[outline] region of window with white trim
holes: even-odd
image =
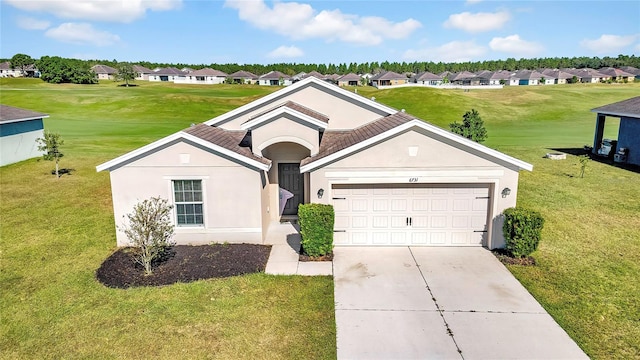
[[[204,224],[203,218],[203,205],[202,180],[173,180],[173,187],[176,218],[176,224],[179,226],[200,226]]]

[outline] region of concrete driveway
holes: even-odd
[[[498,260],[485,248],[436,248],[414,247],[382,248],[339,248],[334,248],[334,270],[338,359],[586,359],[587,357],[577,345]]]

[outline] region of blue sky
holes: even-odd
[[[0,57],[9,58],[19,52],[37,58],[46,55],[76,58],[197,64],[224,63],[274,63],[278,62],[323,63],[429,61],[458,62],[513,58],[640,55],[640,1],[395,1],[278,1],[228,0],[224,1],[156,0],[0,0]]]

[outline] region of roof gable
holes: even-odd
[[[256,110],[291,94],[301,91],[310,86],[332,95],[345,98],[362,107],[373,109],[382,114],[388,115],[397,112],[397,110],[371,100],[327,82],[311,76],[259,99],[205,122],[208,125],[220,125],[230,121],[238,117]]]
[[[640,95],[629,99],[595,108],[590,111],[594,112],[607,115],[626,117],[640,118]]]
[[[317,130],[326,129],[329,120],[326,116],[291,101],[287,102],[260,114],[254,116],[240,126],[242,130],[252,130],[261,126],[269,122],[278,117],[286,116],[288,115]]]
[[[208,76],[221,77],[225,77],[228,75],[227,74],[221,71],[209,68],[203,68],[189,73],[188,75],[193,76]]]
[[[226,131],[222,129],[201,124],[199,124],[161,139],[111,160],[97,166],[96,169],[99,172],[105,170],[112,171],[152,152],[164,146],[169,145],[177,141],[186,141],[203,147],[224,155],[246,165],[251,168],[268,171],[271,165],[271,161],[253,154],[249,148],[241,147],[240,143],[244,134],[242,133]]]
[[[502,161],[520,169],[531,171],[534,167],[530,164],[440,128],[401,112],[382,118],[377,121],[351,131],[335,132],[326,132],[321,143],[319,152],[314,156],[301,160],[301,172],[309,172],[315,170],[375,144],[381,142],[410,129],[415,127],[449,141],[458,147],[485,155],[498,161]]]

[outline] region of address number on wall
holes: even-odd
[[[414,183],[418,182],[418,178],[416,177],[412,177],[410,178],[409,179],[409,183]]]

